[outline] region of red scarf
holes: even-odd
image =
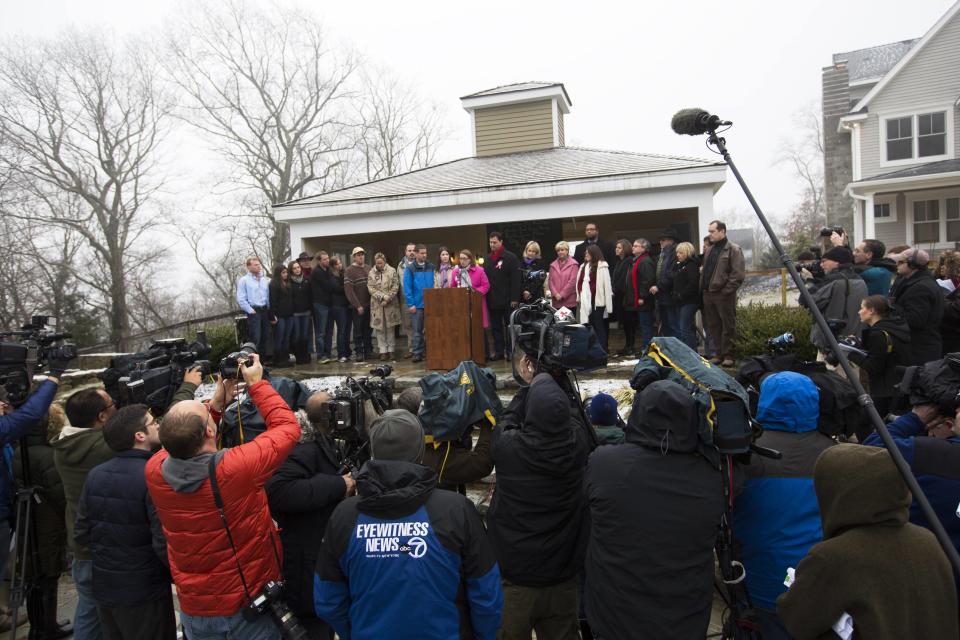
[[[590,269],[590,264],[585,262],[583,270],[580,271],[577,284],[577,288],[578,294],[581,290],[584,278],[584,273],[588,272],[588,281],[591,293],[591,300],[595,299],[596,295],[596,279],[595,272]]]
[[[490,254],[490,260],[492,265],[495,266],[497,261],[500,259],[504,251],[504,245],[501,244],[500,248],[495,252]]]
[[[639,305],[640,295],[637,278],[638,278],[638,270],[640,263],[650,255],[645,253],[637,259],[636,259],[632,268],[631,274],[633,289],[633,307],[638,309]]]

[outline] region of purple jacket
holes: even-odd
[[[489,317],[485,299],[486,295],[490,288],[490,283],[483,268],[473,265],[465,270],[469,276],[472,288],[482,294],[484,298],[483,311],[483,328],[489,328]],[[449,288],[454,288],[460,286],[460,275],[461,271],[460,267],[454,267],[449,285]]]
[[[556,309],[566,307],[572,310],[577,306],[577,296],[576,283],[579,267],[578,262],[571,257],[561,264],[559,257],[550,264],[547,285],[552,297],[552,306]]]

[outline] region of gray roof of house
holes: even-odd
[[[641,174],[724,165],[721,161],[693,158],[570,147],[560,147],[550,149],[492,156],[463,158],[394,176],[285,203],[321,204],[464,190],[490,188],[622,175]]]
[[[960,159],[951,159],[931,163],[878,175],[862,179],[856,182],[871,182],[881,180],[902,178],[919,177],[947,173],[960,172]]]
[[[546,82],[530,81],[503,85],[474,93],[461,97],[461,99],[478,97],[536,89],[557,86],[563,87],[563,83],[553,82]]]
[[[834,65],[846,60],[850,83],[869,80],[878,80],[888,73],[911,48],[919,39],[906,40],[852,51],[833,54]]]

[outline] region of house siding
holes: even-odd
[[[875,228],[875,238],[884,243],[888,250],[896,246],[906,244],[906,227],[902,215],[896,221],[880,223],[876,223]]]
[[[476,156],[485,156],[549,148],[553,148],[553,119],[552,98],[532,102],[475,109],[475,126]]]
[[[893,166],[881,166],[880,119],[886,114],[913,112],[919,107],[939,105],[953,105],[960,94],[960,13],[958,13],[927,44],[873,99],[868,106],[870,116],[863,126],[861,156],[862,177],[866,178],[924,163],[900,164]],[[951,115],[954,124],[953,157],[960,157],[960,112],[954,105]]]

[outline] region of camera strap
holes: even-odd
[[[237,568],[245,594],[248,600],[252,600],[252,598],[239,561],[239,557],[232,534],[229,528],[225,513],[225,509],[216,476],[216,454],[210,456],[208,467],[208,473],[211,485],[211,488],[216,506],[233,553]],[[278,567],[282,573],[282,566],[273,536],[269,535]]]

